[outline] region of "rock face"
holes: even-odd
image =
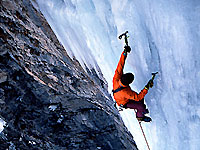
[[[84,149],[93,150],[98,149],[109,150],[113,149],[117,150],[124,149],[134,150],[137,149],[133,138],[124,125],[117,110],[113,106],[113,101],[105,97],[106,91],[106,83],[92,71],[86,73],[75,59],[71,60],[64,49],[60,44],[42,14],[34,8],[30,0],[1,0],[0,3],[0,92],[0,117],[6,122],[6,126],[0,136],[0,149],[42,149],[67,149],[71,150]]]

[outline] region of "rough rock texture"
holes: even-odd
[[[117,111],[113,106],[112,100],[105,97],[106,91],[106,83],[101,79],[97,75],[94,71],[88,72],[84,71],[76,60],[71,60],[64,49],[60,44],[46,21],[39,11],[33,8],[31,1],[27,0],[1,0],[0,3],[0,117],[6,122],[6,126],[0,136],[0,149],[18,150],[29,149],[67,149],[71,150],[84,149],[92,150],[99,149],[107,150],[116,149],[116,150],[125,149],[132,150],[137,149],[133,138],[124,125]]]

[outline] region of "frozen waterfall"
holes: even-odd
[[[142,123],[150,146],[152,150],[198,150],[200,147],[200,135],[199,131],[200,127],[200,35],[200,1],[196,0],[184,0],[180,1],[176,0],[146,0],[142,1],[128,0],[37,0],[39,8],[44,15],[60,41],[63,45],[70,56],[77,58],[84,68],[85,64],[88,68],[95,68],[97,72],[102,72],[109,85],[109,93],[112,89],[112,78],[121,53],[123,49],[123,41],[117,40],[117,36],[128,29],[130,37],[129,42],[132,50],[128,57],[124,72],[133,72],[135,75],[135,80],[130,87],[139,92],[151,77],[151,72],[159,71],[159,75],[156,78],[154,87],[149,92],[145,98],[153,121],[152,123]],[[139,149],[143,150],[147,149],[145,142],[143,138],[133,110],[124,110],[121,114],[125,123],[129,130],[133,135]]]

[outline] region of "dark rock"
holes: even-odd
[[[7,81],[7,74],[4,72],[0,72],[0,83],[2,83],[6,81]]]

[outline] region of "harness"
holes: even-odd
[[[113,95],[118,92],[126,88],[126,87],[121,86],[115,90],[112,90],[113,94]]]

